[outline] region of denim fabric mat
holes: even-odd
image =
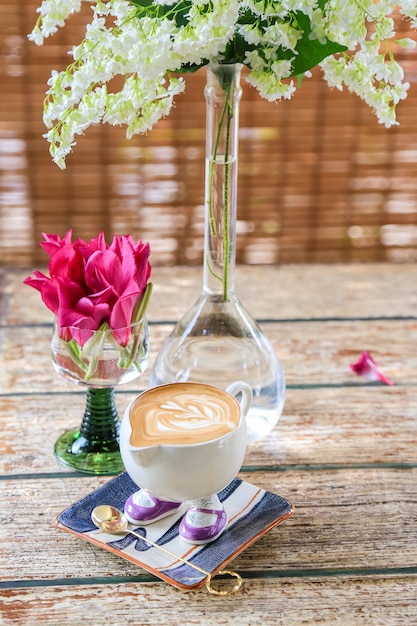
[[[222,569],[241,552],[275,526],[289,517],[294,511],[288,500],[236,478],[223,490],[218,494],[226,510],[230,521],[227,528],[218,539],[209,544],[195,547],[193,554],[188,554],[192,546],[184,544],[178,536],[178,529],[181,517],[164,519],[158,522],[160,528],[156,543],[183,557],[181,550],[186,549],[187,560],[211,573]],[[193,568],[180,562],[169,567],[161,567],[158,562],[159,551],[145,541],[129,534],[119,539],[105,541],[93,532],[98,530],[91,520],[91,513],[95,506],[102,504],[109,504],[123,511],[126,499],[139,488],[130,478],[127,473],[123,473],[70,506],[57,517],[57,526],[133,562],[173,585],[183,589],[199,588],[204,583],[206,576]],[[150,526],[137,526],[137,530],[146,537]]]

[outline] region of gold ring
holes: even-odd
[[[214,595],[224,596],[233,594],[237,592],[241,587],[243,581],[241,577],[238,573],[228,570],[222,570],[215,574],[214,576],[210,574],[206,582],[206,587],[209,592]],[[211,585],[213,578],[220,575],[228,575],[237,579],[236,583],[231,590],[219,590],[212,587]]]

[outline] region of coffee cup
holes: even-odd
[[[246,417],[252,401],[252,392],[249,384],[239,381],[231,384],[225,391],[207,384],[184,382],[173,383],[149,389],[141,394],[130,403],[123,416],[120,433],[120,450],[126,471],[137,485],[159,499],[174,502],[201,499],[217,493],[229,484],[240,470],[246,451],[247,438]]]

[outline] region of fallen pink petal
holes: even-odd
[[[372,381],[379,381],[387,385],[392,385],[395,383],[387,377],[377,368],[377,364],[368,351],[364,351],[359,360],[355,363],[350,365],[351,370],[357,374],[365,377]]]

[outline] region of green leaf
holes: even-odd
[[[140,321],[144,315],[148,306],[152,292],[153,288],[153,284],[149,281],[144,291],[133,312],[132,319],[132,325]]]
[[[297,44],[296,49],[298,53],[293,61],[291,77],[303,73],[314,67],[328,56],[347,50],[347,47],[331,41],[327,40],[323,43],[316,39],[310,39],[311,30],[309,18],[302,13],[296,12],[296,18],[300,27],[303,31],[303,35]],[[291,58],[287,56],[284,58]]]
[[[408,38],[403,38],[401,39],[395,40],[395,43],[400,46],[404,48],[410,48],[415,47],[416,44],[415,43],[412,39]]]
[[[178,27],[186,25],[189,22],[187,18],[192,4],[189,0],[181,0],[177,2],[173,6],[167,5],[155,5],[152,0],[131,0],[132,4],[143,10],[140,13],[149,17],[161,19],[161,18],[166,17],[173,19]]]
[[[205,66],[208,65],[209,61],[207,60],[202,60],[202,61],[199,65],[195,64],[185,64],[180,67],[176,72],[177,73],[194,73],[200,69],[200,68]]]
[[[137,6],[147,8],[145,7],[149,7],[153,5],[153,0],[131,0],[131,3]]]
[[[256,46],[248,44],[242,36],[238,33],[236,33],[234,39],[226,45],[226,49],[224,55],[224,59],[223,63],[244,63],[246,52],[256,49]]]

